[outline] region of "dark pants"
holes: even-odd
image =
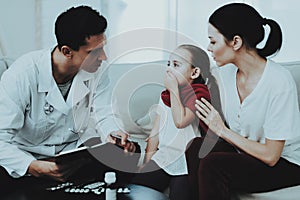
[[[190,194],[188,186],[188,179],[187,175],[172,176],[168,174],[162,169],[153,161],[151,160],[150,162],[146,164],[146,165],[140,173],[138,173],[133,177],[132,182],[134,184],[142,185],[157,190],[161,192],[164,192],[169,186],[170,192],[169,196],[171,200],[185,200],[189,199],[189,194]]]
[[[203,138],[195,138],[192,142],[186,152],[187,161],[189,170],[189,181],[193,191],[193,199],[210,200],[229,200],[231,192],[264,192],[300,184],[300,166],[293,164],[282,158],[278,162],[275,166],[271,167],[259,160],[245,153],[237,153],[235,149],[229,144],[223,141],[216,143],[209,154],[200,159],[199,156],[199,150],[203,144]],[[207,139],[205,143],[210,143]],[[210,142],[215,143],[215,140]]]
[[[68,181],[70,181],[78,184],[81,183],[85,183],[96,180],[103,180],[105,172],[110,171],[115,171],[117,175],[117,179],[118,183],[123,184],[131,182],[131,178],[132,178],[137,168],[137,164],[140,156],[140,146],[136,143],[136,152],[132,155],[124,153],[123,149],[113,144],[107,143],[102,149],[101,147],[101,152],[92,152],[94,156],[94,159],[91,159],[87,164],[82,167],[71,176]],[[0,166],[0,192],[11,192],[19,190],[25,190],[28,188],[38,188],[45,189],[45,188],[59,184],[59,182],[53,180],[48,178],[38,178],[31,176],[26,176],[19,178],[13,178],[8,174],[4,168]]]

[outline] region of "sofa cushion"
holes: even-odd
[[[291,73],[295,81],[297,86],[298,96],[299,108],[300,106],[300,61],[296,61],[298,62],[285,62],[281,63],[281,65],[288,69]]]
[[[7,64],[4,59],[0,59],[0,78],[2,74],[7,68],[8,67]]]
[[[0,59],[0,77],[1,77],[3,72],[12,64],[14,60],[13,58],[3,57],[1,58]]]
[[[237,196],[232,196],[232,200],[299,200],[300,196],[300,185],[296,186],[295,186],[277,190],[272,191],[268,192],[257,193],[239,194],[235,195]]]
[[[109,76],[113,87],[112,94],[112,107],[115,114],[121,117],[122,123],[119,124],[123,130],[137,137],[145,138],[148,133],[145,128],[151,124],[150,118],[144,119],[143,124],[139,124],[137,121],[147,115],[150,108],[154,105],[158,103],[161,91],[164,89],[163,82],[163,77],[167,61],[158,61],[156,62],[125,64],[113,64],[109,66]]]

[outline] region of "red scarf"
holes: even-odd
[[[183,105],[183,106],[187,107],[195,113],[196,112],[195,101],[196,99],[200,100],[202,97],[209,101],[210,103],[210,94],[208,89],[206,85],[202,84],[192,84],[180,88],[179,91],[180,95],[180,99]],[[165,105],[166,105],[169,107],[171,107],[170,96],[170,92],[167,90],[166,90],[161,93],[161,97]],[[203,121],[199,119],[199,123],[202,129],[203,129],[206,133],[208,128],[207,127]]]

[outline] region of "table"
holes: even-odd
[[[92,193],[83,194],[67,193],[62,190],[54,191],[50,191],[45,189],[37,188],[30,189],[24,190],[21,189],[13,193],[7,194],[1,196],[1,200],[85,200],[83,199],[92,200],[105,200],[105,193],[102,193],[99,195]],[[130,193],[126,194],[122,194],[118,193],[118,200],[168,200],[166,195],[155,190],[150,188],[139,185],[129,184],[124,186],[130,188]]]

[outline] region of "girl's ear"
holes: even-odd
[[[199,67],[196,67],[192,69],[191,79],[193,79],[193,80],[199,77],[201,72],[201,71]]]
[[[66,46],[62,46],[61,48],[61,52],[64,53],[62,54],[68,58],[72,58],[72,49],[70,47]]]
[[[243,41],[241,37],[237,35],[233,37],[232,44],[233,50],[236,51],[240,49],[243,45]]]

